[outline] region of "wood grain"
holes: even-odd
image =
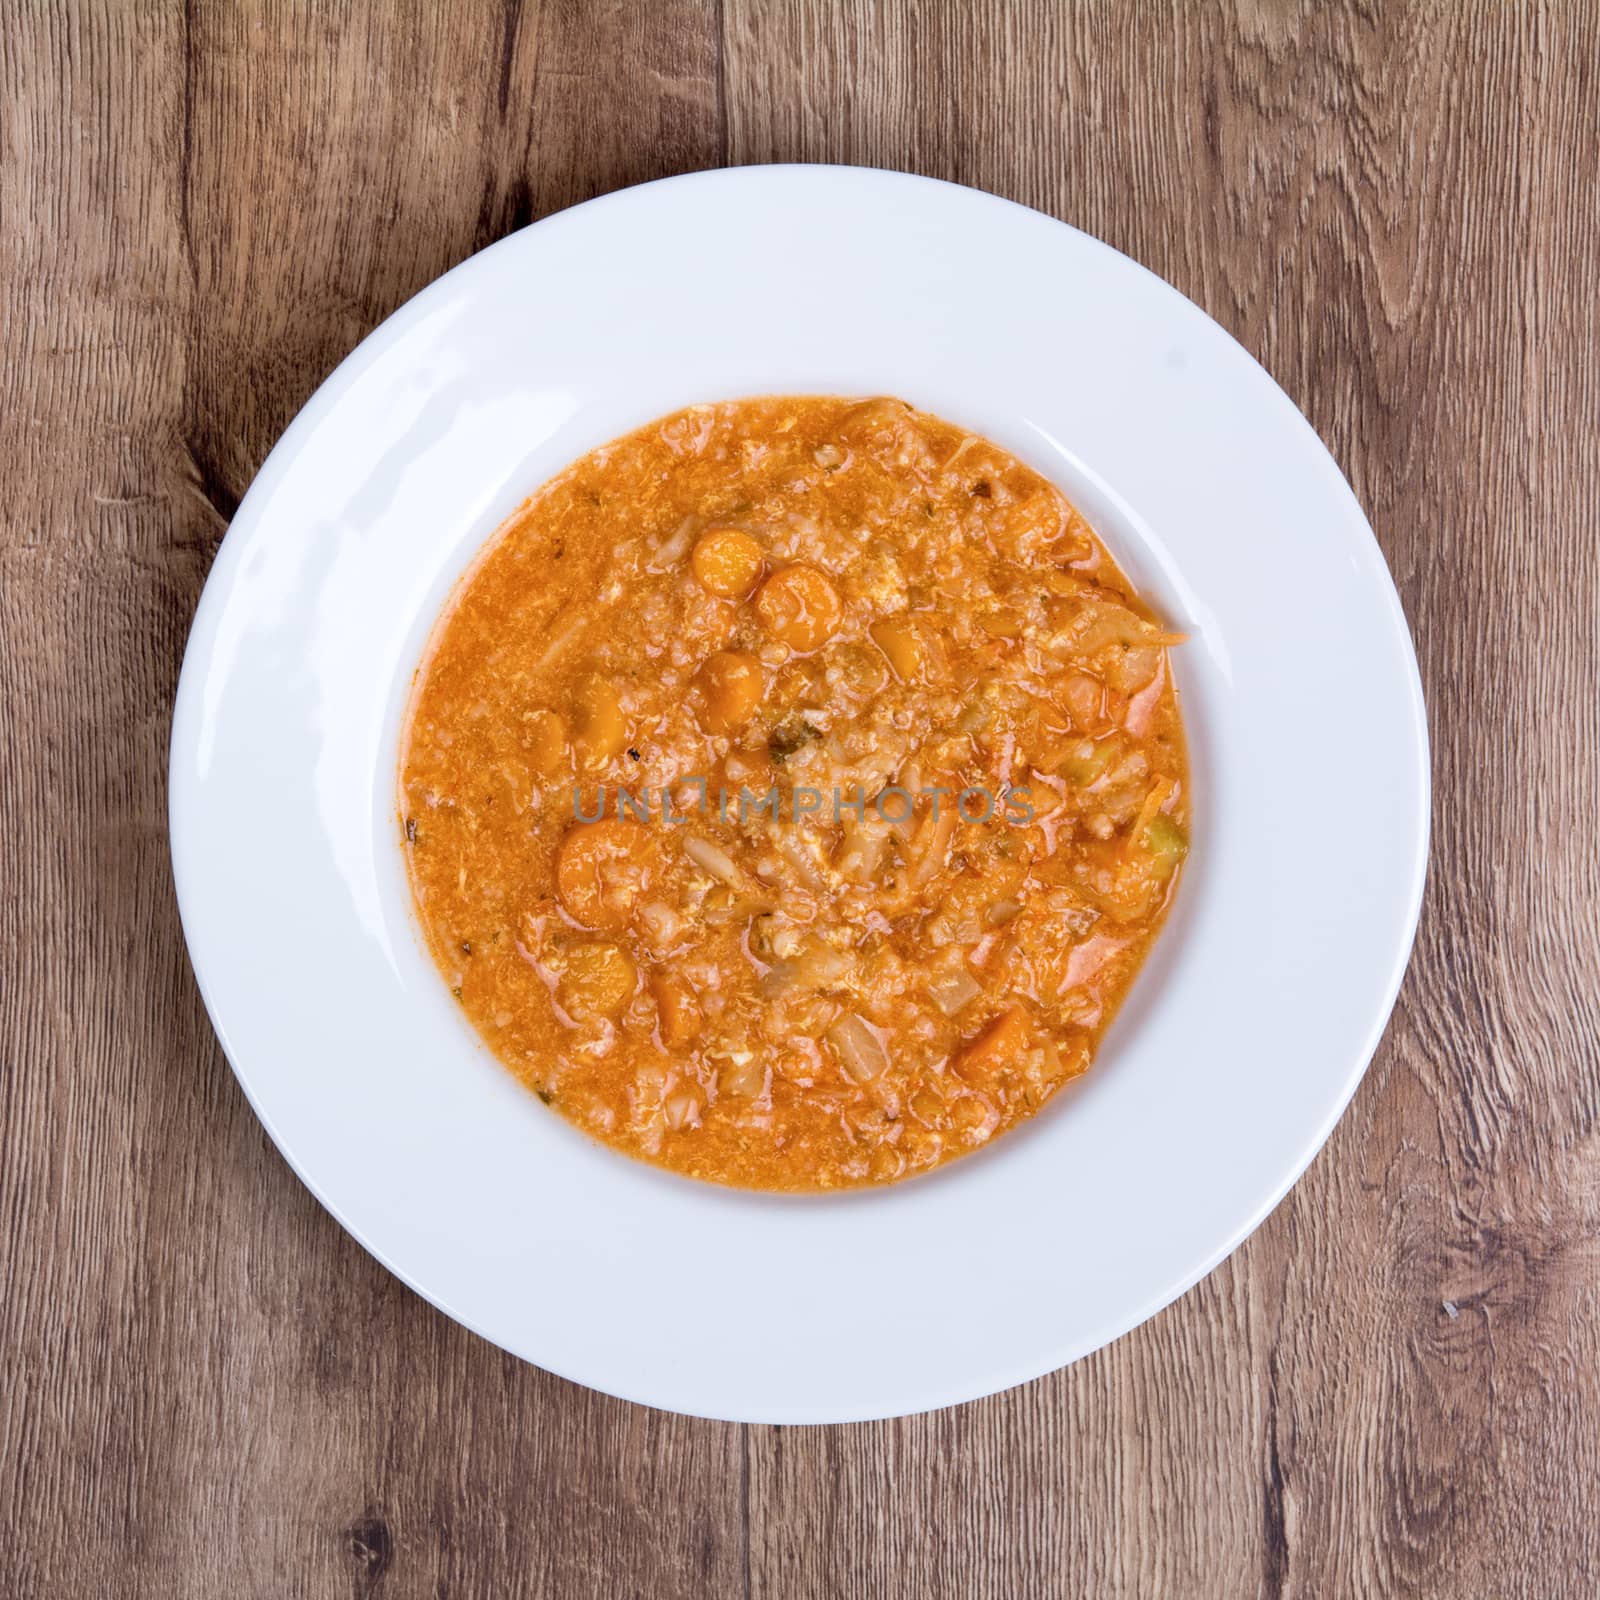
[[[0,1595],[1080,1596],[1594,1596],[1600,1586],[1600,458],[1600,6],[1456,4],[1231,7],[712,0],[489,6],[85,5],[11,3],[0,30],[0,914]],[[229,1075],[190,980],[171,891],[164,818],[168,716],[187,624],[227,519],[274,439],[326,372],[382,317],[446,267],[523,222],[618,185],[707,165],[829,159],[908,168],[993,189],[1083,226],[1166,276],[1236,334],[1301,404],[1357,487],[1397,577],[1418,644],[1433,723],[1436,839],[1419,947],[1386,1041],[1351,1109],[1301,1185],[1231,1262],[1149,1325],[1068,1371],[983,1403],[885,1425],[793,1431],[687,1422],[593,1395],[499,1355],[400,1288],[320,1211],[272,1150]]]

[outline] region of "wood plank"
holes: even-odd
[[[752,1583],[756,1594],[1539,1595],[1592,1593],[1600,1554],[1591,1507],[1600,1486],[1596,1037],[1597,741],[1596,336],[1596,8],[1236,8],[843,4],[730,5],[725,26],[730,160],[835,160],[893,166],[975,184],[1047,210],[1134,255],[1197,300],[1264,362],[1319,428],[1371,513],[1415,627],[1433,717],[1438,833],[1419,953],[1386,1043],[1352,1109],[1306,1179],[1233,1262],[1148,1326],[1066,1373],[980,1405],[892,1424],[817,1433],[752,1432]]]
[[[0,28],[0,707],[0,1353],[0,1595],[548,1595],[1588,1595],[1600,1591],[1600,835],[1600,460],[1599,5],[1324,7],[791,0],[429,7],[96,5],[35,0]],[[165,741],[184,633],[222,529],[266,451],[323,375],[380,319],[443,269],[518,224],[611,187],[728,160],[863,160],[990,187],[1083,226],[1175,281],[1267,364],[1327,440],[1372,515],[1416,633],[1433,718],[1436,844],[1419,948],[1387,1040],[1352,1108],[1296,1192],[1227,1266],[1146,1327],[1065,1373],[968,1408],[862,1428],[746,1430],[667,1417],[593,1395],[519,1364],[447,1322],[371,1262],[308,1197],[261,1133],[212,1039],[181,948],[165,847]]]
[[[460,258],[523,222],[610,186],[713,162],[719,153],[714,18],[698,4],[658,5],[642,35],[615,9],[489,7],[364,12],[285,6],[42,9],[4,30],[4,214],[36,221],[0,231],[6,301],[4,452],[11,492],[0,559],[8,738],[2,748],[6,849],[0,899],[13,930],[43,911],[33,938],[6,943],[1,1205],[8,1259],[1,1325],[13,1381],[0,1398],[0,1592],[7,1595],[475,1593],[487,1571],[518,1592],[695,1595],[743,1587],[741,1430],[664,1416],[586,1392],[506,1357],[416,1299],[341,1233],[270,1148],[216,1047],[183,956],[164,841],[167,720],[188,621],[225,522],[275,438],[330,368],[388,312]]]
[[[0,452],[7,478],[0,545],[0,723],[0,1246],[4,1262],[0,1331],[7,1380],[0,1392],[0,1593],[114,1593],[125,1561],[140,1559],[156,1529],[127,1515],[145,1483],[143,1457],[182,1426],[147,1381],[201,1310],[185,1296],[146,1293],[169,1248],[150,1205],[150,1174],[167,1169],[178,1189],[194,1165],[192,1142],[173,1136],[182,1115],[195,1127],[202,1093],[191,1066],[214,1055],[176,939],[163,831],[165,726],[190,607],[209,560],[173,465],[171,419],[182,405],[190,285],[181,242],[177,149],[183,115],[181,18],[40,8],[23,25],[1,28],[0,333]]]

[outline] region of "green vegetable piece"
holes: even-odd
[[[1188,842],[1183,831],[1171,817],[1164,813],[1158,813],[1145,828],[1145,840],[1161,876],[1166,877],[1171,875],[1187,854]]]
[[[1076,786],[1084,787],[1092,783],[1102,775],[1109,765],[1113,754],[1113,740],[1094,741],[1085,739],[1078,741],[1057,765],[1061,775]]]

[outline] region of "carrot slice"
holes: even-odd
[[[1023,1006],[1015,1005],[998,1014],[958,1055],[954,1065],[957,1073],[967,1079],[986,1077],[1008,1064],[1024,1046],[1028,1035],[1028,1016]]]

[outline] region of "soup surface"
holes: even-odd
[[[1176,641],[1139,601],[1083,519],[1046,480],[991,443],[893,399],[784,398],[690,407],[590,453],[543,487],[504,525],[462,580],[436,627],[411,695],[399,780],[402,837],[420,921],[446,982],[489,1047],[549,1105],[607,1144],[698,1178],[767,1189],[816,1190],[896,1180],[990,1142],[1082,1072],[1158,931],[1186,853],[1189,797],[1182,728],[1165,652]]]

